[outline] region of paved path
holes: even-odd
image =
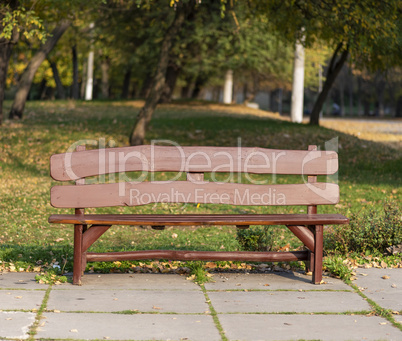
[[[402,340],[402,332],[386,319],[373,314],[372,300],[382,307],[402,313],[402,269],[358,269],[356,284],[367,298],[361,296],[351,287],[337,279],[325,278],[326,284],[316,286],[309,283],[309,277],[296,273],[236,274],[214,274],[214,283],[208,283],[202,288],[180,275],[160,274],[93,274],[84,276],[84,285],[80,287],[69,284],[51,286],[35,283],[33,273],[0,273],[0,339],[15,340],[26,339],[37,340],[41,339],[134,340],[306,340]],[[396,321],[402,324],[402,315],[393,315]]]

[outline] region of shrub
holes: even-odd
[[[272,250],[279,236],[277,230],[271,226],[265,226],[263,227],[253,227],[246,229],[238,229],[237,234],[237,239],[243,250],[248,251],[268,251]]]
[[[339,252],[343,254],[354,252],[366,254],[385,253],[388,247],[402,243],[402,212],[396,203],[388,202],[383,205],[383,211],[378,212],[372,209],[362,214],[355,214],[351,216],[349,225],[341,225],[330,228],[327,232],[325,240],[326,245],[325,249],[332,251]]]

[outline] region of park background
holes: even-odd
[[[327,142],[335,139],[340,161],[338,180],[341,190],[341,202],[334,207],[322,208],[321,212],[338,212],[351,218],[351,225],[335,228],[328,226],[325,233],[326,269],[347,280],[353,277],[353,266],[400,267],[402,238],[401,215],[401,118],[402,113],[401,24],[401,6],[399,1],[326,1],[257,1],[250,3],[239,1],[64,1],[6,1],[0,5],[0,177],[1,181],[0,254],[0,269],[14,271],[39,271],[59,274],[72,268],[72,230],[70,226],[50,226],[46,218],[56,210],[49,205],[49,191],[52,184],[48,169],[49,155],[65,152],[74,142],[84,139],[112,141],[118,146],[149,143],[154,139],[170,139],[182,145],[236,146],[240,137],[243,146],[288,149],[306,149],[312,143],[324,149]],[[244,233],[229,228],[169,229],[162,231],[119,227],[109,232],[94,246],[99,251],[153,248],[232,250],[283,250],[301,247],[286,230],[279,227],[251,229]],[[217,264],[149,262],[116,262],[88,266],[89,271],[195,271],[222,267],[236,271],[258,270],[260,265],[226,262]],[[219,212],[216,206],[166,205],[160,204],[136,208],[140,212]],[[236,211],[263,213],[252,207],[232,208]],[[291,267],[303,269],[303,264],[290,264]],[[294,213],[306,210],[300,206]]]

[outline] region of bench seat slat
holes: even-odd
[[[313,215],[303,214],[265,214],[255,215],[247,214],[241,215],[219,214],[196,214],[174,215],[157,214],[139,215],[132,214],[126,215],[113,214],[77,215],[59,214],[61,215],[52,215],[48,218],[50,223],[95,225],[157,225],[180,226],[207,225],[304,225],[314,225],[343,224],[348,223],[349,219],[342,215],[338,214],[317,214]]]

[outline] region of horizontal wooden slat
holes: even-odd
[[[61,214],[59,215],[52,215],[48,218],[50,223],[72,224],[97,225],[156,225],[179,226],[222,225],[315,225],[344,224],[349,222],[349,219],[342,215],[338,214],[316,214],[312,215],[306,214],[219,214],[184,214],[178,215],[166,214],[148,214],[144,215],[128,214],[93,214],[77,215]]]
[[[160,250],[151,250],[149,251],[113,252],[109,253],[87,253],[86,257],[88,262],[95,261],[113,261],[134,260],[157,259],[163,259],[189,261],[194,260],[217,261],[226,261],[230,260],[235,261],[275,262],[284,261],[302,261],[308,259],[308,251],[282,252],[223,252],[201,251],[182,251]]]
[[[339,201],[339,186],[331,183],[264,185],[260,185],[229,183],[214,183],[210,182],[194,183],[187,181],[164,182],[157,181],[153,182],[133,182],[76,186],[72,185],[64,186],[54,186],[51,190],[51,206],[62,208],[77,208],[123,206],[137,206],[152,203],[190,203],[213,204],[251,205],[262,205],[267,206],[335,204]]]
[[[338,169],[338,154],[332,151],[277,150],[273,149],[230,147],[206,147],[154,146],[144,145],[129,147],[100,149],[52,155],[50,162],[52,179],[63,181],[104,174],[135,171],[156,172],[163,171],[200,173],[205,172],[240,172],[256,174],[296,174],[317,175],[334,174]]]

